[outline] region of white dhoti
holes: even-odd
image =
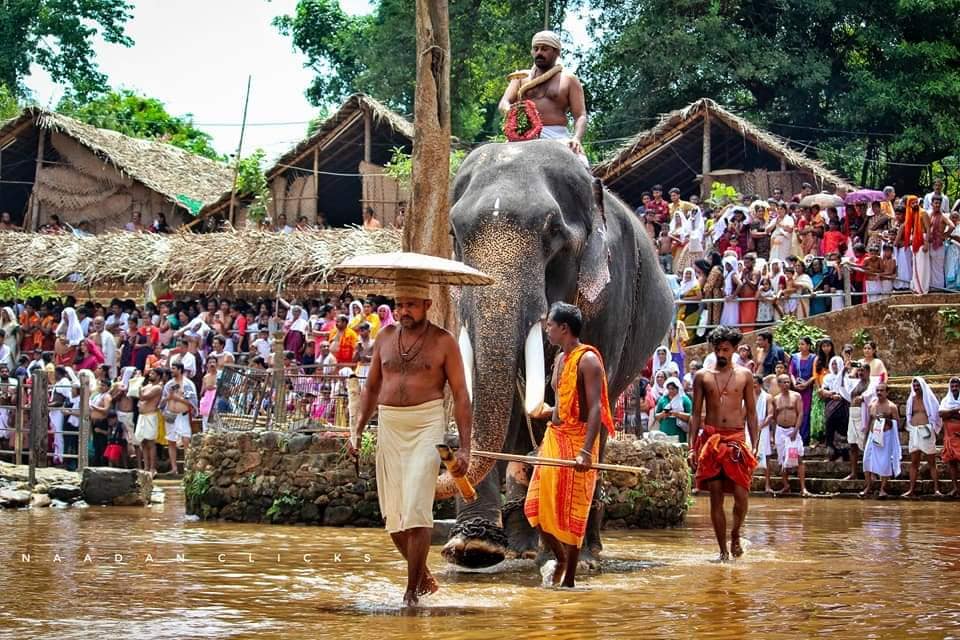
[[[0,439],[14,438],[14,430],[11,429],[12,423],[12,412],[8,409],[0,409]]]
[[[440,462],[436,445],[442,443],[445,431],[443,401],[439,399],[411,407],[379,406],[379,423],[377,436],[376,475],[380,510],[386,522],[386,531],[393,533],[417,527],[433,527],[433,504]]]
[[[554,140],[566,143],[572,139],[571,135],[565,126],[559,125],[543,125],[540,135],[540,139],[549,140]],[[584,166],[589,167],[589,159],[581,153],[576,155]]]
[[[847,437],[848,444],[857,446],[861,450],[865,448],[867,434],[862,423],[862,407],[849,406],[849,411]]]
[[[881,291],[884,297],[892,295],[894,288],[894,281],[890,279],[881,280]]]
[[[772,454],[772,450],[770,440],[770,427],[764,427],[758,434],[757,460],[757,468],[767,469],[767,458]],[[752,446],[749,435],[749,430],[747,430],[747,442]]]
[[[929,274],[929,286],[932,288],[945,288],[945,263],[946,249],[944,245],[936,249],[931,248],[929,253],[930,259]]]
[[[62,411],[50,411],[49,418],[54,438],[54,443],[53,460],[54,464],[63,464],[64,442],[63,432],[65,416]]]
[[[931,455],[936,453],[936,435],[930,425],[908,425],[907,429],[909,436],[908,452],[911,454],[916,451]]]
[[[802,459],[804,452],[802,437],[798,428],[796,438],[791,440],[791,435],[795,429],[787,428],[777,425],[775,435],[778,461],[782,469],[792,468],[797,466]],[[797,455],[796,461],[792,460],[788,454],[790,449],[797,449]]]
[[[929,292],[931,280],[930,269],[930,254],[922,248],[913,255],[913,270],[911,282],[911,287],[914,293],[925,294]]]
[[[873,424],[864,450],[863,461],[863,470],[881,477],[898,477],[901,472],[901,447],[896,427],[885,431],[883,418],[878,418]]]
[[[909,284],[912,280],[913,264],[913,253],[910,247],[895,248],[895,254],[897,265],[897,280],[894,284],[894,289],[899,289],[906,290],[910,288]]]
[[[127,444],[128,452],[132,456],[135,452],[134,436],[135,430],[134,417],[134,413],[116,410],[116,413],[118,422],[123,425],[125,440]]]
[[[865,286],[867,295],[867,303],[882,300],[882,284],[880,280],[866,280]]]

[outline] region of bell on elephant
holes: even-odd
[[[520,144],[492,143],[476,148],[464,161],[454,181],[450,216],[456,259],[491,276],[497,282],[489,287],[464,289],[457,304],[462,325],[461,349],[468,349],[472,370],[473,418],[472,449],[523,454],[540,445],[546,425],[542,416],[530,418],[530,406],[542,397],[547,405],[553,402],[549,379],[556,350],[543,344],[541,322],[554,302],[576,303],[583,311],[582,341],[597,347],[605,365],[610,398],[616,398],[639,374],[647,358],[669,330],[674,314],[673,298],[647,234],[629,208],[605,189],[595,187],[593,178],[568,147],[549,140],[535,140]],[[467,476],[479,495],[472,505],[458,500],[457,525],[442,553],[448,561],[465,566],[490,564],[507,555],[536,553],[537,548],[513,549],[513,541],[536,541],[524,519],[502,511],[505,464],[473,456]],[[591,510],[582,557],[587,558],[602,547],[599,535],[601,509]],[[452,480],[446,473],[438,480],[437,497],[444,498],[456,493]],[[600,458],[606,444],[600,439]]]

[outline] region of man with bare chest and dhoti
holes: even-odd
[[[749,491],[753,472],[757,464],[756,455],[759,443],[754,380],[749,369],[733,366],[731,359],[742,338],[740,331],[720,325],[710,333],[709,339],[716,357],[716,365],[713,369],[702,368],[694,378],[694,394],[690,434],[692,438],[690,461],[695,470],[695,487],[710,491],[711,517],[720,552],[719,561],[726,562],[730,556],[739,557],[743,554],[740,538],[740,531],[747,512]],[[729,552],[726,543],[726,519],[724,511],[724,493],[734,494],[733,524],[730,534],[731,542]],[[747,446],[743,424],[747,422],[752,449]],[[706,403],[705,419],[701,416]]]
[[[465,473],[469,465],[472,417],[463,364],[457,343],[450,333],[428,321],[425,316],[431,305],[429,284],[418,279],[398,280],[395,293],[397,324],[382,329],[374,343],[368,376],[356,425],[356,443],[360,443],[363,429],[376,408],[379,417],[377,437],[376,473],[380,509],[395,545],[407,562],[407,582],[403,600],[405,606],[417,605],[420,596],[435,592],[439,587],[426,565],[433,523],[433,503],[440,463],[436,445],[443,442],[445,431],[443,403],[445,385],[449,383],[454,401],[454,415],[460,435],[456,474]],[[351,456],[357,456],[357,445],[351,440],[348,446]]]
[[[583,162],[587,164],[582,145],[588,122],[583,88],[579,80],[574,74],[567,72],[557,63],[561,50],[560,36],[551,31],[543,31],[533,35],[531,52],[534,59],[534,65],[531,69],[510,74],[510,82],[499,104],[501,113],[507,116],[515,105],[525,100],[533,101],[543,126],[539,138],[552,139],[567,143]],[[569,112],[575,122],[572,135],[567,128]]]

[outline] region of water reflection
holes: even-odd
[[[353,639],[399,637],[479,638],[506,637],[581,638],[585,633],[594,636],[739,638],[762,635],[769,638],[835,634],[839,637],[904,638],[942,637],[960,634],[960,611],[954,594],[960,563],[960,509],[956,503],[885,503],[838,500],[754,500],[745,530],[747,555],[735,564],[717,565],[706,503],[701,498],[689,516],[689,527],[672,531],[609,531],[603,572],[584,576],[581,590],[542,589],[536,567],[529,561],[508,562],[491,570],[463,572],[441,564],[436,547],[430,558],[443,589],[415,612],[400,609],[406,567],[382,531],[189,522],[184,517],[182,493],[168,489],[167,503],[144,509],[126,508],[0,512],[0,579],[9,593],[0,616],[0,638],[88,638],[95,636],[170,638],[262,638],[343,635]]]

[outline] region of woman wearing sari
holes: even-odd
[[[828,460],[847,459],[848,453],[846,436],[849,420],[849,404],[841,394],[841,386],[844,382],[843,374],[845,365],[843,357],[835,356],[830,359],[827,373],[824,377],[819,389],[818,394],[824,406],[823,416],[825,428],[824,441],[828,449]]]
[[[826,377],[830,372],[829,366],[833,357],[837,355],[832,340],[828,338],[823,338],[816,343],[816,359],[814,365],[813,377],[815,381],[815,387],[811,407],[811,438],[820,440],[825,430],[824,406],[824,399],[820,392],[824,386]]]
[[[707,274],[701,288],[703,298],[714,301],[705,303],[705,309],[708,315],[706,325],[719,325],[724,305],[724,273],[722,267],[721,255],[715,252],[710,255],[710,262],[704,261],[697,262],[697,266]]]
[[[829,293],[826,278],[828,273],[824,266],[823,258],[816,257],[811,261],[810,268],[810,279],[815,293]],[[811,316],[818,314],[827,312],[831,310],[831,297],[827,296],[818,296],[810,299],[809,307]],[[826,368],[827,362],[824,362],[824,369]]]
[[[789,373],[793,381],[793,387],[801,396],[803,408],[803,413],[800,433],[804,446],[810,446],[810,414],[813,395],[813,388],[815,384],[814,373],[814,363],[816,358],[812,352],[813,344],[809,337],[801,337],[798,343],[799,351],[791,356],[789,368]]]
[[[678,296],[678,300],[689,300],[690,302],[678,306],[678,320],[683,321],[687,328],[689,333],[695,330],[700,316],[700,305],[699,301],[702,297],[700,287],[700,283],[694,268],[688,267],[683,270]]]

